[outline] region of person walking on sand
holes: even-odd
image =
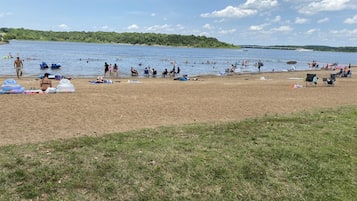
[[[20,57],[16,57],[16,60],[14,62],[14,68],[16,69],[17,77],[17,78],[21,79],[19,78],[22,77],[22,75],[23,63],[21,59],[20,61]]]

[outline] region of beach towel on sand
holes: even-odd
[[[111,80],[104,80],[100,82],[96,80],[90,80],[92,81],[88,81],[92,84],[111,84],[114,82]]]

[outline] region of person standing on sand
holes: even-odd
[[[20,80],[20,76],[21,78],[22,76],[23,63],[21,59],[20,61],[20,57],[16,57],[16,60],[14,62],[14,67],[16,70],[17,76]]]

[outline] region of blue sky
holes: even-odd
[[[216,38],[221,41],[238,45],[318,45],[341,46],[357,46],[357,0],[87,0],[20,0],[14,1],[2,0],[0,10],[0,27],[21,28],[40,30],[65,31],[102,31],[125,32],[142,32],[192,35],[203,35]]]

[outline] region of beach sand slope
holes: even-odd
[[[71,81],[77,90],[73,93],[47,94],[36,94],[30,95],[20,94],[0,95],[1,109],[0,146],[12,144],[18,144],[42,142],[57,139],[64,139],[82,136],[101,136],[109,133],[156,127],[204,122],[216,122],[237,121],[252,117],[258,117],[268,114],[284,114],[303,111],[310,111],[315,109],[357,104],[357,81],[354,77],[350,78],[338,78],[334,87],[325,86],[322,82],[322,77],[329,77],[330,71],[315,71],[320,78],[318,85],[305,87],[306,83],[304,81],[306,74],[311,72],[300,71],[293,72],[249,74],[220,76],[200,76],[197,80],[177,81],[167,78],[143,78],[133,82],[128,82],[128,79],[114,79],[112,84],[89,84],[90,78],[76,78]],[[39,80],[33,77],[28,77],[16,81],[27,89],[33,87],[39,88]],[[303,86],[303,88],[291,88],[295,84]],[[3,77],[0,80],[1,84],[7,78]],[[55,87],[59,81],[53,81]]]

